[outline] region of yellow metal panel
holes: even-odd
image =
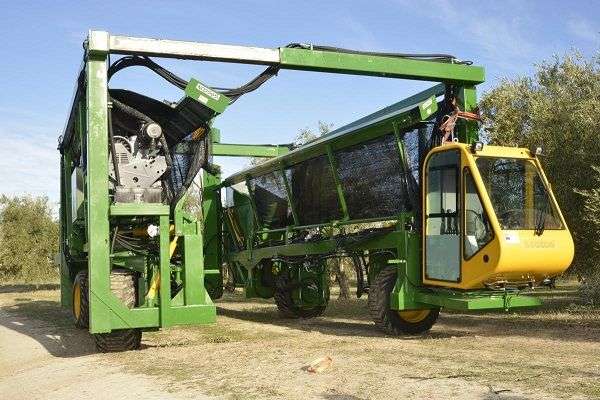
[[[463,248],[461,244],[461,278],[459,282],[451,282],[437,281],[425,278],[425,263],[422,267],[424,284],[461,289],[479,289],[502,281],[517,282],[541,281],[546,278],[555,276],[565,271],[573,260],[574,246],[572,238],[539,162],[527,149],[495,146],[484,146],[483,150],[473,155],[468,145],[456,143],[441,146],[432,150],[425,160],[426,164],[431,154],[452,149],[459,149],[461,153],[461,169],[469,168],[480,196],[484,208],[489,218],[494,236],[492,240],[482,248],[470,260],[464,260]],[[536,235],[534,230],[520,230],[516,231],[502,230],[494,211],[492,204],[475,163],[476,156],[530,159],[534,162],[547,189],[551,200],[555,205],[564,228],[560,230],[546,229],[542,235]],[[528,192],[525,200],[533,203],[532,194]],[[426,184],[423,183],[423,199],[426,199]],[[461,224],[463,235],[465,230],[465,222],[463,217]],[[422,226],[426,227],[424,211]],[[425,255],[425,249],[423,245],[423,260]],[[460,209],[464,207],[464,197]],[[464,194],[464,183],[461,188]]]

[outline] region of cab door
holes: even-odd
[[[461,154],[458,148],[450,149],[432,153],[426,160],[424,180],[423,235],[424,279],[447,282],[459,282],[461,278],[461,196],[460,178]]]

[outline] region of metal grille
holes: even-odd
[[[392,217],[405,210],[411,209],[408,197],[405,179],[400,159],[398,142],[392,133],[384,136],[342,149],[335,153],[338,169],[338,174],[344,194],[349,215],[351,219],[360,219],[386,217]]]
[[[277,228],[284,227],[293,223],[288,204],[288,199],[283,178],[279,172],[275,171],[259,177],[253,178],[248,181],[250,189],[252,193],[259,221],[264,227]]]
[[[288,169],[291,182],[292,196],[300,225],[306,225],[323,223],[339,219],[342,217],[338,196],[331,168],[328,159],[326,155],[322,155],[292,166]]]

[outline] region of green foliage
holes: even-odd
[[[595,255],[600,253],[600,168],[593,165],[595,188],[588,190],[578,191],[578,193],[584,197],[584,223],[589,224],[590,236],[597,238],[590,245]],[[600,271],[597,268],[587,271],[585,282],[581,285],[581,293],[583,298],[593,305],[600,305]]]
[[[57,279],[58,274],[53,259],[58,250],[59,236],[58,222],[52,217],[52,210],[46,197],[8,197],[3,195],[0,199],[0,281],[40,282]]]
[[[293,143],[295,147],[299,147],[308,143],[316,139],[321,136],[325,135],[329,133],[333,127],[333,124],[324,122],[322,121],[318,121],[318,133],[314,133],[311,129],[307,127],[300,129]]]
[[[600,218],[596,204],[600,182],[589,179],[593,172],[592,165],[600,165],[600,119],[597,114],[600,107],[600,57],[586,59],[576,52],[562,58],[556,57],[537,66],[534,76],[503,80],[497,87],[484,95],[480,103],[486,133],[493,144],[527,147],[541,145],[544,153],[541,160],[561,208],[575,239],[576,252],[574,270],[584,274],[600,264],[600,251],[598,247],[598,225]]]

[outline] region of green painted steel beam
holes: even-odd
[[[293,199],[293,195],[290,183],[288,177],[285,172],[283,165],[281,165],[279,171],[281,177],[284,184],[285,191],[287,196],[288,206],[291,212],[295,227],[300,225],[299,218]]]
[[[338,171],[338,166],[335,158],[333,152],[331,145],[326,145],[326,152],[328,160],[331,170],[337,194],[341,212],[343,217],[344,221],[350,220],[348,209]]]
[[[286,154],[267,161],[257,166],[245,170],[224,179],[223,187],[243,181],[249,177],[256,177],[277,170],[281,165],[290,166],[317,156],[327,154],[327,146],[331,146],[333,151],[387,134],[394,133],[394,126],[401,130],[405,130],[427,120],[432,115],[437,111],[437,104],[435,96],[424,99],[420,96],[415,96],[414,99],[419,101],[415,103],[398,103],[398,106],[383,115],[379,115],[360,124],[350,124],[334,131]],[[427,93],[431,93],[428,89]]]
[[[87,208],[88,239],[89,303],[89,310],[90,316],[89,329],[92,334],[111,331],[110,318],[111,313],[104,300],[111,295],[110,286],[109,233],[108,151],[107,74],[106,53],[98,52],[90,53],[86,66],[87,85],[86,102],[87,116],[86,127],[88,148],[93,150],[87,152],[87,171],[86,194]]]
[[[454,83],[477,84],[485,82],[485,72],[483,67],[468,65],[429,61],[406,58],[347,53],[293,48],[280,48],[280,68],[285,69],[376,76],[381,77]]]
[[[507,310],[515,308],[528,307],[535,307],[542,304],[541,300],[536,297],[507,292],[507,293],[473,292],[464,293],[452,291],[441,290],[437,291],[433,290],[429,291],[423,291],[421,290],[416,293],[416,300],[424,304],[433,305],[450,309],[467,311],[472,310],[503,309]]]
[[[227,255],[228,261],[232,261],[239,262],[244,265],[251,265],[255,264],[262,259],[278,256],[298,256],[312,254],[322,254],[334,251],[340,247],[341,243],[339,240],[331,239],[315,242],[297,243],[268,247],[254,248],[249,250],[245,250],[235,253],[231,253]],[[356,250],[360,250],[372,248],[382,249],[383,248],[396,248],[399,232],[390,232],[374,236],[360,242],[350,244],[346,247]]]
[[[213,143],[211,154],[217,156],[248,157],[258,157],[271,158],[280,156],[289,153],[289,145],[263,145],[239,144]]]
[[[94,51],[184,59],[251,64],[275,65],[282,69],[298,70],[373,76],[442,82],[450,82],[471,85],[482,83],[485,79],[485,73],[482,67],[463,64],[420,60],[408,58],[317,50],[306,48],[265,48],[158,39],[117,36],[101,31],[90,31],[89,47]]]
[[[424,104],[429,98],[436,98],[444,95],[446,86],[443,84],[438,84],[413,95],[400,101],[385,107],[377,111],[360,118],[348,124],[342,126],[334,130],[323,136],[326,137],[337,134],[338,132],[347,131],[371,125],[384,120],[392,118],[402,113],[402,111],[408,107],[412,107],[417,104]],[[426,111],[428,108],[424,108]]]

